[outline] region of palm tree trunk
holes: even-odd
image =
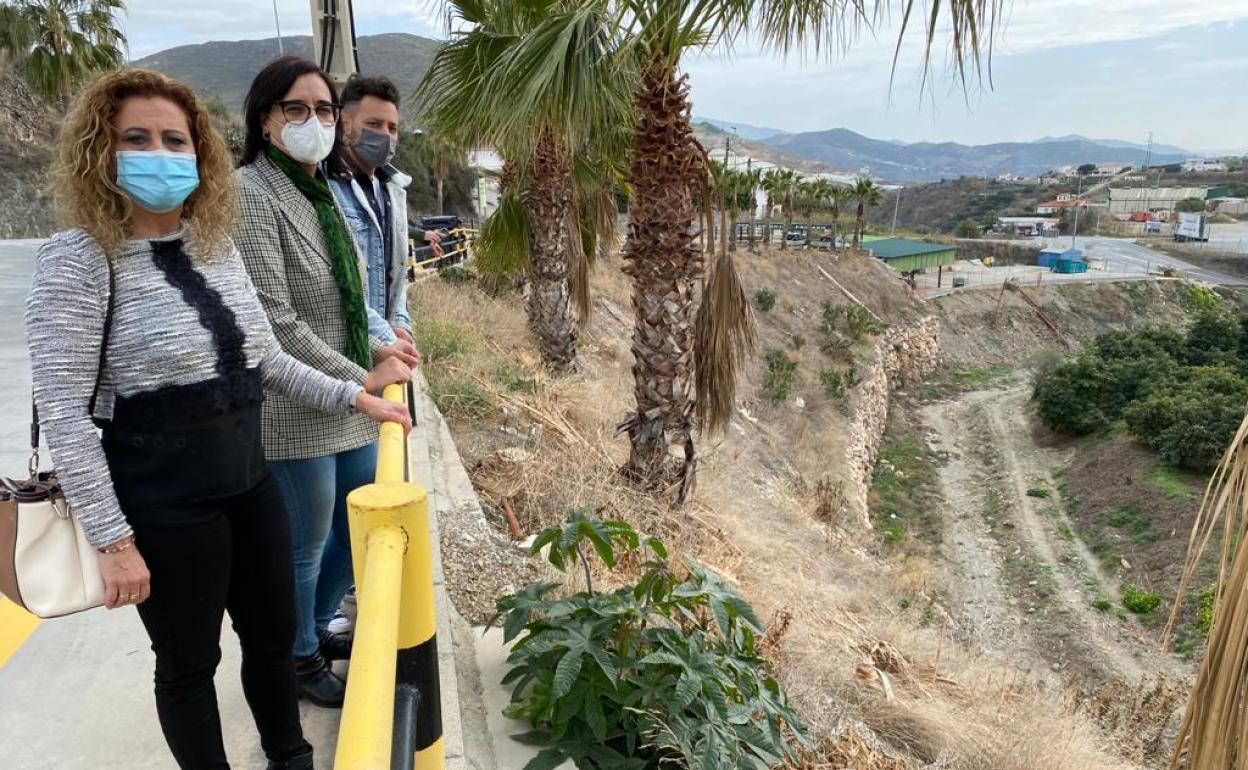
[[[837,242],[839,234],[839,207],[834,201],[831,208],[831,217],[832,221],[831,228],[831,239],[830,250],[833,251],[837,250]]]
[[[630,201],[630,227],[623,250],[624,272],[632,278],[635,321],[632,346],[635,408],[619,427],[630,436],[631,450],[624,474],[651,488],[665,487],[675,476],[691,482],[694,459],[691,421],[695,405],[689,388],[693,380],[694,311],[693,298],[696,280],[702,269],[702,258],[692,228],[695,211],[690,173],[702,164],[693,134],[687,84],[666,61],[658,60],[646,65],[635,95],[638,117],[634,130],[629,179],[634,191]],[[684,467],[676,473],[668,454],[671,443],[684,444]]]
[[[523,196],[532,228],[531,261],[526,309],[530,329],[537,339],[540,353],[544,363],[557,373],[575,370],[578,329],[569,286],[570,230],[572,208],[571,191],[571,160],[567,151],[557,143],[549,133],[544,133],[538,140],[530,163],[528,184]]]
[[[765,228],[763,236],[763,241],[764,245],[769,245],[772,237],[771,230],[773,205],[773,201],[769,194],[766,202],[765,223]]]
[[[781,244],[781,250],[785,250],[787,246],[787,238],[792,222],[792,213],[791,208],[785,207],[783,211],[784,223],[784,229]]]
[[[857,212],[854,235],[854,249],[857,250],[860,248],[861,240],[865,226],[864,209],[864,203],[860,201],[857,207]]]

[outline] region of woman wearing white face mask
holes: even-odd
[[[235,238],[280,343],[287,352],[331,376],[361,381],[373,365],[407,367],[416,364],[415,350],[403,340],[388,345],[370,335],[360,258],[327,183],[324,167],[341,163],[334,152],[340,111],[333,82],[311,61],[289,55],[272,61],[254,79],[245,100],[246,146],[239,171],[241,212]],[[330,661],[349,657],[351,639],[328,633],[327,626],[353,579],[345,499],[348,492],[375,479],[377,426],[354,416],[328,416],[289,399],[273,397],[264,404],[263,443],[291,516],[298,620],[294,651],[300,696],[322,707],[341,707],[346,685],[330,670]]]
[[[100,76],[80,94],[63,125],[53,170],[57,213],[72,228],[55,234],[39,251],[26,314],[35,402],[63,492],[98,555],[108,608],[136,605],[155,652],[155,700],[161,728],[180,768],[227,768],[213,681],[224,613],[228,610],[243,651],[243,685],[271,770],[311,770],[313,753],[301,734],[291,642],[295,628],[291,535],[282,497],[261,449],[261,406],[267,390],[327,412],[407,422],[406,410],[367,393],[356,378],[330,377],[286,354],[278,344],[229,234],[235,211],[229,152],[191,90],[159,73],[123,69]],[[366,389],[377,390],[388,381],[375,375]]]

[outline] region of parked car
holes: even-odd
[[[785,245],[788,247],[796,247],[805,246],[807,243],[805,233],[800,231],[790,231],[785,238]]]

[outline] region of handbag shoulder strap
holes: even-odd
[[[88,405],[88,415],[94,422],[94,414],[106,361],[107,351],[114,313],[115,275],[112,263],[105,254],[104,258],[108,273],[108,293],[98,362],[94,386]],[[38,452],[40,437],[40,427],[37,407],[32,393],[32,417],[30,434],[32,454],[30,472],[33,478],[38,469]]]

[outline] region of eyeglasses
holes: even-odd
[[[341,111],[341,105],[328,102],[319,102],[314,108],[301,101],[296,100],[279,101],[275,105],[280,108],[286,121],[295,124],[301,124],[307,121],[314,110],[317,117],[323,124],[332,125],[338,122]]]

